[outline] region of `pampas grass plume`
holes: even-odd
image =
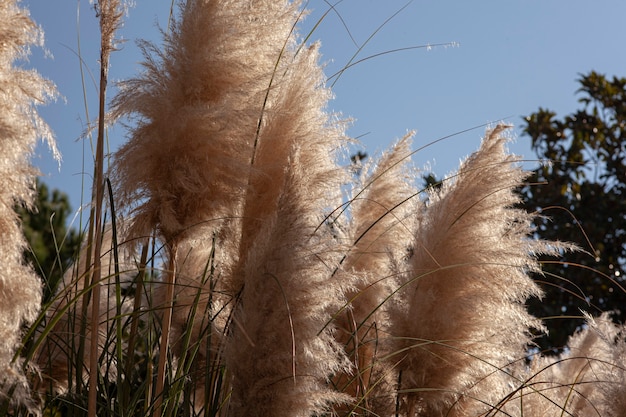
[[[524,176],[515,159],[504,151],[503,127],[499,126],[487,133],[480,149],[463,164],[453,181],[446,181],[440,192],[431,192],[427,207],[418,216],[419,226],[414,242],[414,252],[403,296],[406,301],[406,314],[398,313],[394,318],[399,319],[395,334],[402,341],[397,350],[407,353],[402,364],[402,391],[406,393],[406,404],[408,415],[477,415],[489,411],[507,392],[507,366],[524,357],[531,327],[541,328],[541,323],[527,313],[523,303],[530,296],[540,296],[540,290],[527,274],[528,270],[539,270],[534,253],[554,253],[554,248],[543,242],[529,239],[531,215],[513,207],[520,199],[511,191],[519,185]]]
[[[113,175],[121,197],[121,210],[131,211],[130,237],[146,236],[155,227],[159,237],[170,249],[169,271],[162,300],[167,309],[173,296],[166,291],[175,285],[171,333],[176,354],[182,354],[179,344],[196,296],[201,290],[197,321],[192,324],[194,338],[201,333],[197,323],[208,323],[205,315],[221,305],[221,315],[211,317],[211,350],[217,351],[216,341],[223,340],[234,299],[241,294],[237,315],[240,323],[229,329],[229,363],[233,376],[232,407],[245,415],[245,407],[273,407],[302,414],[329,401],[304,394],[310,391],[326,392],[325,378],[338,367],[332,340],[324,328],[329,317],[327,296],[311,296],[323,288],[323,272],[330,276],[327,265],[315,265],[311,257],[322,250],[307,237],[321,221],[320,210],[339,204],[340,170],[331,156],[343,138],[342,128],[330,121],[322,109],[330,94],[320,87],[324,77],[317,64],[317,48],[297,50],[293,28],[298,16],[298,4],[285,1],[260,1],[240,2],[191,0],[181,5],[181,15],[166,36],[164,52],[145,44],[146,59],[144,75],[124,83],[122,92],[114,101],[115,115],[136,117],[137,123],[128,142],[116,154]],[[252,338],[255,356],[267,353],[285,363],[269,374],[276,365],[268,359],[243,367],[251,358],[248,338]],[[214,243],[218,280],[207,280],[208,248]],[[272,338],[273,325],[265,322],[278,323],[286,345],[266,345],[265,338]],[[298,341],[295,359],[289,329],[284,326],[287,311]],[[262,303],[278,307],[275,316],[266,311],[248,312]],[[314,352],[325,353],[326,363],[313,360]],[[257,386],[242,401],[242,387]],[[270,248],[283,251],[285,259],[279,262]],[[293,375],[292,361],[298,362],[297,374]],[[269,294],[251,296],[257,289]],[[259,325],[272,330],[264,335]],[[292,376],[299,382],[292,389]],[[198,355],[199,364],[208,359]]]
[[[389,338],[387,325],[389,321],[387,298],[392,295],[398,284],[390,261],[395,257],[404,258],[412,237],[414,213],[416,207],[417,193],[410,180],[412,176],[407,166],[410,160],[410,135],[407,135],[381,157],[373,169],[362,168],[370,175],[363,174],[360,183],[355,187],[356,193],[351,199],[350,240],[350,246],[342,266],[342,273],[351,274],[356,282],[346,295],[350,303],[337,317],[337,340],[344,345],[353,365],[350,373],[337,375],[335,382],[336,388],[353,396],[356,402],[349,406],[355,409],[365,408],[379,414],[389,413],[394,406],[394,396],[395,372],[392,362],[381,359],[388,355]]]
[[[116,152],[113,174],[120,197],[120,208],[133,210],[133,223],[131,229],[134,236],[148,236],[155,226],[167,243],[182,238],[181,233],[202,222],[210,222],[215,230],[223,219],[240,216],[242,200],[253,154],[254,144],[266,94],[270,87],[275,64],[292,24],[293,8],[285,9],[282,1],[241,2],[190,0],[181,5],[181,15],[166,35],[163,52],[148,44],[142,44],[146,58],[143,75],[122,84],[122,91],[114,100],[114,115],[136,118],[136,127],[131,129],[130,140]]]
[[[29,265],[24,264],[23,255],[26,245],[17,214],[13,211],[16,204],[31,206],[34,190],[36,170],[30,165],[29,160],[38,138],[45,138],[56,156],[56,150],[51,133],[36,112],[35,106],[45,102],[55,94],[54,87],[35,72],[19,68],[15,62],[26,55],[28,45],[42,43],[41,33],[24,10],[19,9],[14,0],[1,0],[0,5],[0,181],[2,185],[0,189],[0,394],[6,395],[15,385],[19,385],[12,397],[13,401],[27,400],[26,383],[18,362],[12,360],[20,341],[22,326],[33,321],[39,311],[41,295],[41,282]]]
[[[535,355],[531,363],[520,375],[525,375],[518,389],[504,405],[503,412],[507,415],[571,415],[588,417],[601,416],[614,417],[626,415],[625,389],[626,385],[626,370],[624,366],[626,359],[626,343],[624,339],[625,326],[614,324],[607,312],[596,318],[586,315],[586,325],[569,338],[566,351],[558,356],[549,356]]]
[[[346,175],[336,163],[334,155],[344,141],[343,124],[324,111],[330,93],[323,87],[324,77],[319,65],[317,46],[296,49],[295,35],[290,31],[296,16],[294,6],[282,1],[283,5],[283,22],[277,20],[281,41],[276,43],[274,60],[277,68],[263,112],[249,184],[246,188],[242,237],[239,266],[234,272],[242,274],[241,295],[234,312],[234,325],[225,347],[227,365],[232,375],[231,410],[234,416],[269,415],[304,416],[321,414],[347,397],[328,386],[328,378],[334,373],[345,368],[347,363],[332,335],[330,320],[343,304],[345,284],[332,276],[339,259],[339,244],[333,239],[322,214],[340,204],[340,187]]]

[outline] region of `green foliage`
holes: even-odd
[[[34,209],[30,211],[21,207],[17,209],[23,222],[23,230],[31,250],[25,254],[29,263],[33,264],[34,268],[44,281],[44,304],[48,301],[53,293],[54,289],[80,247],[81,235],[74,229],[67,226],[68,217],[72,212],[67,194],[55,189],[50,191],[47,185],[37,180],[37,195]]]
[[[422,179],[425,188],[431,188],[437,190],[441,189],[441,188],[443,184],[441,180],[437,179],[437,178],[433,173],[429,173],[425,175],[424,175]]]
[[[624,197],[626,190],[626,77],[609,79],[595,72],[580,76],[579,101],[583,107],[572,114],[560,118],[553,112],[542,108],[525,119],[524,133],[532,139],[532,148],[546,163],[533,171],[529,184],[522,189],[524,204],[529,211],[540,211],[543,216],[536,218],[537,234],[543,239],[575,242],[582,248],[581,252],[564,254],[560,262],[548,261],[544,263],[545,276],[538,277],[546,294],[545,299],[531,303],[531,312],[543,318],[561,317],[545,320],[550,333],[539,341],[543,348],[556,348],[564,346],[568,337],[583,321],[580,310],[595,314],[601,311],[616,311],[615,318],[621,321],[626,317],[626,292],[623,287],[626,264],[626,248],[624,244],[626,229],[626,201]]]

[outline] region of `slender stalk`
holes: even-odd
[[[101,55],[101,66],[99,116],[96,152],[96,164],[94,184],[95,194],[95,199],[93,203],[95,209],[94,232],[94,243],[93,268],[92,285],[93,283],[91,318],[92,328],[98,328],[100,316],[100,291],[101,269],[102,230],[101,226],[102,222],[102,207],[104,192],[104,176],[103,172],[104,154],[103,150],[104,144],[104,122],[105,102],[108,71],[108,54],[103,52]],[[96,417],[96,410],[98,367],[98,349],[99,337],[92,337],[90,342],[89,381],[89,391],[88,412],[90,417]]]
[[[155,391],[155,397],[154,416],[161,416],[162,412],[164,392],[166,365],[167,361],[170,331],[172,320],[174,292],[174,288],[176,280],[176,261],[177,247],[175,243],[171,250],[168,272],[165,284],[166,286],[165,302],[163,306],[163,316],[161,328],[161,339],[159,353],[159,359],[157,371],[157,379]]]
[[[91,320],[92,326],[98,326],[100,314],[99,308],[100,304],[100,297],[101,263],[100,259],[101,245],[102,204],[104,193],[104,175],[103,170],[104,154],[103,150],[104,144],[104,124],[105,102],[108,71],[108,54],[102,51],[101,56],[99,117],[95,164],[96,164],[94,184],[95,196],[93,203],[95,209],[94,232],[94,252],[93,273],[92,284],[93,282]],[[98,337],[92,337],[90,346],[89,381],[89,399],[88,408],[90,417],[96,417],[96,404],[98,368]]]
[[[102,207],[104,196],[104,144],[106,100],[106,91],[108,80],[109,57],[113,49],[112,42],[113,36],[121,15],[118,10],[119,6],[119,0],[99,0],[97,9],[100,19],[101,36],[100,59],[100,79],[99,102],[98,131],[96,149],[94,184],[95,196],[93,203],[95,214],[93,221],[94,229],[94,253],[93,276],[92,280],[93,286],[91,320],[92,326],[97,328],[100,315],[100,294],[101,264],[100,260],[102,227]],[[90,346],[88,416],[96,417],[96,409],[98,374],[98,337],[92,337]]]
[[[139,316],[140,312],[146,272],[147,257],[149,246],[149,239],[145,239],[143,244],[139,266],[138,275],[136,281],[136,286],[134,304],[130,320],[130,332],[128,338],[127,353],[125,368],[125,372],[127,376],[124,380],[124,387],[121,391],[121,396],[122,410],[124,410],[124,405],[129,404],[130,387],[130,383],[129,379],[134,365],[134,355],[136,339],[139,331]]]

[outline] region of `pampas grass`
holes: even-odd
[[[321,110],[329,96],[321,87],[323,76],[318,67],[316,49],[297,50],[293,28],[298,8],[285,2],[230,3],[189,1],[182,10],[182,16],[168,37],[169,53],[148,61],[146,77],[129,83],[116,102],[119,114],[137,113],[142,117],[131,141],[116,156],[116,175],[122,194],[130,196],[122,201],[122,208],[137,200],[139,194],[148,199],[134,210],[131,233],[144,234],[156,227],[170,251],[172,271],[166,287],[178,286],[172,326],[175,346],[181,344],[181,327],[185,325],[196,291],[199,296],[198,322],[204,322],[205,306],[209,283],[217,283],[210,302],[221,306],[219,315],[228,317],[236,301],[235,323],[227,342],[233,389],[232,403],[235,410],[264,403],[271,408],[278,406],[267,400],[286,390],[277,382],[309,378],[290,398],[303,397],[314,404],[309,411],[323,403],[323,399],[311,400],[306,390],[319,391],[329,373],[337,367],[331,354],[327,354],[327,364],[316,371],[310,358],[288,360],[295,348],[291,342],[281,349],[275,344],[265,346],[259,339],[268,323],[253,321],[249,309],[264,301],[249,301],[250,292],[269,291],[267,305],[286,304],[275,322],[292,323],[294,334],[300,336],[303,352],[324,345],[315,334],[323,328],[325,315],[299,303],[288,307],[314,286],[327,290],[324,277],[329,267],[318,258],[318,266],[288,266],[281,272],[270,254],[257,254],[291,241],[298,258],[321,251],[309,241],[320,239],[309,235],[322,220],[321,211],[339,203],[340,170],[331,157],[343,134]],[[286,370],[276,369],[276,376],[259,379],[259,401],[243,400],[243,390],[250,387],[250,375],[268,374],[254,369],[262,363],[251,363],[247,345],[282,358]],[[209,260],[193,260],[206,251],[211,235],[217,239],[220,278],[200,280]],[[212,326],[213,351],[217,350],[215,343],[224,337],[226,319],[212,316],[218,328]],[[318,270],[300,284],[304,290],[296,290],[298,278],[307,269]],[[226,125],[223,114],[237,114],[238,122]],[[311,297],[320,301],[327,316],[330,308],[323,295]],[[303,321],[292,316],[301,310],[310,316]],[[173,293],[165,291],[164,306],[169,306]],[[260,38],[269,40],[260,48],[251,46]],[[292,362],[300,362],[302,367],[293,376]],[[291,341],[288,327],[279,338]],[[274,386],[269,393],[260,388],[267,385]],[[202,348],[197,358],[206,363]],[[223,243],[227,236],[236,242]],[[292,204],[294,212],[283,211]],[[307,243],[295,243],[299,236]],[[175,285],[173,277],[184,280]],[[302,202],[286,202],[292,197]],[[327,187],[334,191],[328,196]],[[275,285],[267,285],[273,278]]]
[[[526,312],[523,304],[528,297],[541,295],[539,289],[527,275],[527,271],[539,270],[533,254],[555,252],[554,248],[543,242],[529,239],[531,216],[513,207],[519,200],[511,191],[519,185],[523,177],[522,171],[514,165],[516,159],[504,153],[504,140],[501,136],[502,126],[488,132],[480,150],[465,161],[454,180],[444,183],[441,191],[431,193],[427,207],[418,216],[419,225],[414,240],[413,254],[409,262],[408,283],[403,290],[407,311],[394,314],[395,325],[394,332],[400,339],[399,349],[407,352],[402,364],[402,390],[406,392],[408,414],[421,413],[432,416],[465,414],[476,415],[489,411],[489,407],[505,394],[507,366],[520,358],[530,341],[529,328],[541,328],[541,323]]]
[[[41,284],[20,257],[25,244],[12,205],[31,202],[34,171],[26,160],[37,137],[51,138],[32,106],[53,89],[35,74],[11,66],[36,29],[11,1],[0,1],[2,100],[0,177],[8,186],[0,191],[0,298],[0,369],[2,393],[16,402],[29,399],[29,382],[36,384],[44,413],[80,415],[227,416],[520,416],[552,415],[617,416],[625,414],[624,329],[611,323],[607,315],[588,319],[585,328],[571,338],[568,349],[561,357],[547,357],[531,350],[531,331],[543,329],[540,320],[528,314],[524,302],[542,293],[528,274],[541,271],[536,256],[571,249],[569,245],[533,239],[532,215],[518,209],[517,189],[525,177],[517,158],[506,153],[506,125],[489,129],[479,149],[438,189],[422,189],[410,164],[410,134],[370,164],[351,170],[338,163],[347,143],[346,122],[326,110],[332,93],[326,88],[317,44],[305,45],[296,28],[304,13],[299,2],[260,0],[183,0],[171,26],[163,32],[164,46],[141,43],[144,53],[143,73],[123,82],[107,117],[105,109],[108,62],[122,15],[119,1],[98,1],[102,38],[100,107],[93,200],[87,241],[50,304],[38,315]],[[105,174],[104,121],[127,121],[128,141],[113,155],[111,170]],[[23,324],[30,325],[21,355],[16,355]],[[107,175],[111,180],[108,204],[103,205]],[[40,373],[29,379],[23,371],[37,365]]]
[[[624,327],[613,324],[609,314],[605,313],[596,319],[586,315],[586,326],[570,337],[567,350],[558,357],[544,357],[536,355],[524,373],[525,379],[504,407],[507,413],[515,415],[570,415],[593,416],[622,416],[626,410],[624,396],[626,370],[624,366],[625,360]]]
[[[393,258],[406,254],[414,226],[414,213],[417,192],[411,182],[411,173],[408,166],[410,159],[410,137],[408,134],[388,152],[384,154],[373,169],[366,167],[351,199],[351,218],[347,227],[350,235],[344,237],[350,245],[343,261],[342,272],[354,275],[355,282],[354,287],[349,289],[346,296],[349,303],[336,318],[338,340],[343,344],[352,364],[350,373],[338,375],[334,383],[338,390],[349,393],[354,400],[345,411],[370,410],[380,415],[387,414],[395,408],[394,384],[396,371],[392,363],[380,359],[390,354],[386,324],[390,321],[386,298],[390,297],[399,285],[392,263]]]
[[[0,393],[3,402],[8,399],[18,403],[28,399],[28,387],[20,362],[15,360],[14,355],[20,343],[23,325],[32,323],[38,314],[41,300],[41,284],[31,267],[24,264],[22,254],[26,246],[18,217],[13,208],[17,203],[30,207],[33,201],[36,170],[30,165],[29,160],[38,138],[45,138],[54,151],[55,147],[50,131],[36,112],[35,106],[44,102],[55,93],[52,84],[41,78],[36,72],[22,69],[17,64],[18,60],[25,57],[28,45],[41,44],[42,39],[40,31],[29,18],[27,12],[19,8],[14,0],[1,0],[0,5],[0,181],[2,185],[0,189]]]
[[[330,405],[342,399],[342,395],[327,385],[328,376],[346,366],[325,322],[341,306],[342,286],[331,276],[326,253],[333,248],[328,246],[328,240],[320,237],[324,230],[315,231],[319,217],[305,214],[320,203],[306,186],[304,169],[295,169],[291,178],[287,178],[275,217],[268,219],[257,241],[251,248],[244,272],[244,286],[235,316],[237,325],[227,343],[227,363],[233,374],[232,415],[314,415],[326,411]],[[296,149],[292,158],[293,164],[302,163]]]
[[[241,247],[249,249],[242,252],[240,260],[243,281],[233,318],[236,324],[225,346],[227,365],[233,376],[232,410],[235,415],[309,415],[322,413],[344,396],[327,386],[328,376],[346,366],[326,321],[343,305],[343,288],[347,284],[333,277],[332,272],[339,259],[339,243],[330,237],[324,222],[324,213],[340,203],[340,189],[344,176],[333,155],[344,139],[342,125],[322,111],[330,94],[323,87],[323,75],[317,64],[318,56],[316,46],[297,51],[292,41],[276,58],[281,60],[265,105],[256,146],[252,177],[246,193]]]
[[[263,106],[280,54],[293,23],[294,7],[285,8],[282,2],[233,2],[192,0],[181,4],[181,16],[165,39],[164,51],[159,51],[155,45],[143,44],[146,60],[143,64],[146,71],[138,78],[126,81],[114,103],[116,116],[128,115],[136,119],[137,127],[132,130],[132,138],[116,153],[115,175],[120,208],[132,208],[132,215],[131,236],[149,236],[152,228],[157,227],[159,234],[168,244],[183,239],[184,232],[192,226],[208,222],[212,228],[219,229],[219,223],[240,216],[242,200],[253,157],[259,122],[264,110]],[[237,123],[228,123],[229,117],[236,117]]]

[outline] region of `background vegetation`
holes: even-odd
[[[576,242],[584,251],[570,253],[557,262],[551,261],[544,264],[545,277],[538,278],[546,294],[545,300],[531,302],[531,311],[540,317],[545,317],[550,334],[540,339],[542,347],[559,349],[565,345],[567,338],[583,322],[579,311],[599,312],[613,310],[615,320],[623,321],[626,317],[624,284],[626,216],[626,136],[626,79],[602,75],[592,71],[580,77],[579,101],[582,107],[574,113],[560,117],[550,110],[541,108],[526,118],[524,131],[532,140],[532,146],[538,158],[547,162],[534,171],[530,183],[537,184],[522,188],[525,206],[528,210],[541,212],[541,216],[536,218],[537,235],[546,239]]]

